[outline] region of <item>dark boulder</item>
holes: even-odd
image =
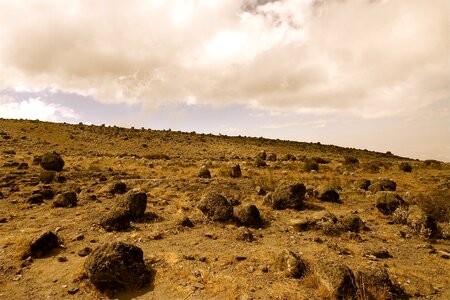
[[[57,235],[50,231],[44,233],[32,241],[27,252],[24,256],[24,258],[30,256],[34,258],[38,258],[43,257],[49,254],[51,251],[59,246],[60,241]]]
[[[90,253],[84,264],[85,273],[90,281],[101,291],[116,292],[122,290],[127,290],[134,291],[143,287],[149,283],[151,279],[150,273],[147,269],[143,257],[143,252],[139,247],[121,242],[114,242],[105,244],[100,246]]]
[[[390,192],[382,192],[377,196],[376,207],[382,214],[386,215],[390,215],[399,207],[405,205],[407,205],[405,201],[397,194]]]
[[[286,277],[300,278],[304,277],[308,269],[307,264],[300,256],[293,252],[289,250],[285,249],[277,256],[276,261],[276,265],[278,269],[284,273]]]
[[[199,171],[198,176],[198,177],[203,178],[211,178],[211,174],[209,170],[206,166],[202,166]]]
[[[128,214],[131,220],[135,220],[140,219],[144,217],[147,204],[147,197],[146,193],[133,190],[126,194],[118,201],[117,206],[124,209]]]
[[[259,210],[258,209],[255,205],[246,205],[236,210],[238,211],[235,214],[240,223],[246,226],[258,228],[262,226],[262,221]]]
[[[62,170],[64,166],[64,161],[58,153],[54,152],[48,152],[43,155],[40,164],[43,169],[47,170],[58,171],[58,172]]]
[[[76,207],[78,202],[76,193],[74,192],[65,192],[61,194],[58,194],[55,198],[53,202],[53,207],[64,207],[68,208],[72,207]]]
[[[227,221],[233,217],[233,207],[227,199],[221,195],[213,192],[209,192],[202,199],[198,205],[199,210],[210,219],[214,221]]]
[[[274,209],[281,210],[289,208],[298,210],[303,209],[306,190],[305,186],[301,183],[289,182],[284,182],[279,185],[275,190],[271,196],[265,198],[265,204],[269,206]]]
[[[110,212],[101,218],[100,222],[100,226],[104,228],[107,231],[123,231],[127,230],[132,227],[131,226],[130,222],[130,218],[127,211],[123,209],[115,209]]]

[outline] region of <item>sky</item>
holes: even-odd
[[[89,0],[0,0],[0,118],[40,119],[44,121],[114,125],[128,127],[177,130],[230,135],[258,136],[335,145],[392,153],[413,158],[450,161],[450,5],[448,0],[146,0],[111,1]]]

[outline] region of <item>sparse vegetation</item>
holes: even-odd
[[[10,138],[0,143],[0,295],[6,299],[66,299],[140,298],[171,299],[311,299],[320,297],[330,299],[400,299],[402,288],[412,297],[444,299],[450,292],[446,273],[439,271],[449,255],[447,246],[450,233],[449,164],[435,161],[421,162],[382,153],[324,145],[259,138],[219,136],[166,130],[132,129],[104,126],[59,124],[34,121],[0,120],[1,131]],[[107,279],[116,270],[132,271],[133,281],[117,276],[118,284],[131,289],[115,295],[115,291],[100,291],[93,276],[95,270],[88,266],[90,274],[80,274],[86,262],[98,257],[97,247],[119,241],[142,249],[145,268],[140,258],[138,272],[120,259],[109,265]],[[64,162],[57,170],[45,170],[41,165],[43,154],[56,151]],[[412,175],[399,171],[399,165],[405,161],[414,167]],[[145,274],[146,269],[158,274],[154,282]],[[263,168],[255,166],[256,156],[267,165]],[[147,287],[139,280],[141,274],[151,282]],[[289,254],[280,260],[275,260],[281,252]]]

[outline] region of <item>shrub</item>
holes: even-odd
[[[431,218],[438,222],[450,222],[450,190],[447,189],[443,190],[436,190],[427,195],[421,194],[414,200]]]
[[[436,160],[425,160],[423,163],[425,167],[436,169],[440,169],[441,167],[441,162],[440,162]]]
[[[319,169],[319,164],[313,159],[305,159],[304,166],[305,171],[307,172],[311,172],[313,170],[318,171]]]
[[[346,157],[345,157],[344,161],[344,165],[354,165],[359,164],[359,160],[356,157],[348,156]]]
[[[313,157],[312,159],[318,163],[319,164],[326,164],[330,163],[330,161],[321,157]]]
[[[401,164],[400,162],[399,168],[401,171],[406,172],[412,172],[412,166],[407,162],[402,162]]]

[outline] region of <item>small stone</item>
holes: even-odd
[[[68,260],[66,256],[58,256],[57,259],[58,262],[66,262]]]
[[[76,193],[74,192],[64,192],[66,193],[58,194],[56,197],[53,202],[53,207],[66,207],[64,208],[76,207],[78,202]]]
[[[88,247],[86,247],[84,248],[78,252],[78,254],[80,257],[84,257],[88,255],[92,252],[92,249]]]
[[[200,169],[198,175],[198,177],[203,178],[211,178],[211,175],[209,170],[204,164]]]
[[[190,219],[188,217],[184,216],[181,220],[178,221],[178,225],[185,227],[190,227],[190,228],[194,227],[194,225]]]

